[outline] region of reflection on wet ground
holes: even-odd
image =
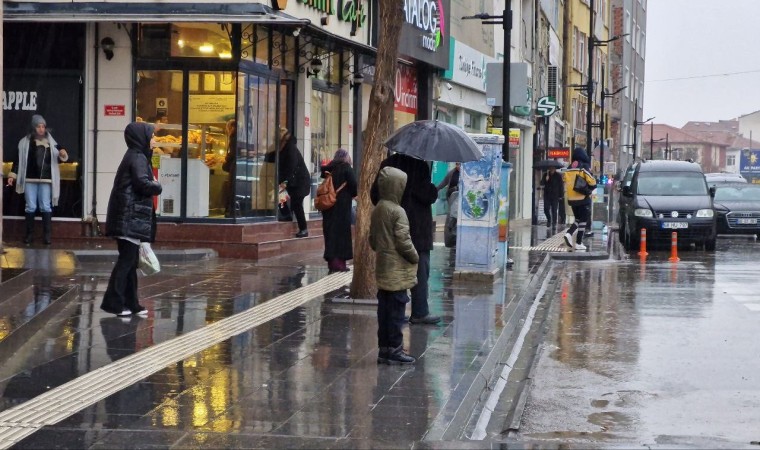
[[[501,314],[542,261],[526,251],[514,251],[515,265],[505,278],[492,285],[452,284],[453,252],[437,246],[431,257],[431,313],[445,317],[441,326],[405,326],[404,346],[420,360],[413,367],[401,368],[376,364],[376,319],[374,307],[315,299],[287,313],[215,345],[198,344],[199,352],[144,378],[135,379],[129,387],[38,431],[18,444],[19,448],[101,448],[126,447],[225,448],[319,447],[352,448],[359,446],[409,446],[424,439],[434,421],[450,416],[458,404],[462,381],[474,378],[503,326]],[[98,309],[111,265],[91,263],[53,276],[53,285],[76,284],[82,289],[74,312],[58,317],[0,369],[0,410],[5,410],[122,358],[242,312],[326,276],[327,270],[319,255],[301,255],[296,259],[279,258],[267,261],[213,260],[163,266],[162,273],[140,279],[140,300],[150,311],[149,317],[121,319],[104,313]],[[464,448],[489,448],[487,442],[471,447]]]
[[[755,271],[760,244],[753,239],[720,239],[716,253],[697,251],[680,252],[680,263],[668,262],[668,252],[652,252],[645,261],[634,255],[630,260],[563,264],[553,301],[552,324],[535,372],[519,435],[524,440],[599,448],[634,446],[664,446],[714,448],[753,448],[751,442],[758,441],[757,426],[760,420],[760,360],[749,355],[760,355],[760,342],[757,338],[760,309],[759,284]]]

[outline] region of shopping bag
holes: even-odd
[[[160,264],[156,256],[151,247],[150,243],[146,242],[141,242],[139,250],[139,262],[138,267],[144,275],[149,275],[157,273],[160,271]]]
[[[285,189],[280,189],[278,194],[277,215],[277,220],[280,221],[288,222],[292,221],[292,214],[290,206],[290,198]]]

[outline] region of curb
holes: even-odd
[[[214,259],[218,257],[218,253],[214,250],[209,248],[199,248],[195,249],[176,250],[162,249],[153,249],[158,258],[162,262],[187,262]],[[115,262],[119,254],[117,250],[68,250],[67,252],[73,255],[78,263],[109,262]]]

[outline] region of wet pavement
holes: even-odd
[[[373,447],[440,448],[456,443],[455,448],[491,448],[498,440],[467,442],[472,414],[478,411],[478,383],[491,382],[490,365],[521,319],[527,290],[547,268],[545,241],[554,235],[541,226],[511,229],[513,268],[492,285],[453,281],[453,250],[437,245],[431,254],[430,313],[444,317],[439,326],[417,325],[404,327],[404,347],[419,360],[412,368],[377,365],[375,306],[345,302],[345,291],[332,282],[320,253],[315,252],[254,261],[209,258],[191,261],[167,259],[159,274],[140,278],[140,299],[150,312],[148,318],[119,319],[98,309],[113,262],[88,258],[78,261],[72,252],[61,249],[22,249],[6,246],[2,268],[35,267],[35,281],[53,287],[76,285],[81,292],[72,305],[52,320],[0,368],[0,448],[16,443],[17,448],[366,448]],[[12,408],[26,404],[30,412],[8,420]],[[594,245],[604,252],[606,243],[600,235]],[[22,441],[10,436],[23,428]]]
[[[680,262],[670,263],[668,251],[652,251],[644,261],[633,253],[628,260],[597,262],[564,262],[555,266],[557,281],[547,295],[550,302],[547,335],[530,376],[532,382],[518,430],[509,437],[523,442],[570,448],[756,448],[760,445],[760,345],[760,285],[756,272],[760,243],[752,237],[719,238],[717,252],[679,251]]]

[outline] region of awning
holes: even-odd
[[[191,22],[241,23],[266,23],[304,26],[310,24],[310,20],[296,18],[259,3],[172,3],[100,2],[25,2],[3,1],[3,21],[65,22],[170,22],[174,21]]]

